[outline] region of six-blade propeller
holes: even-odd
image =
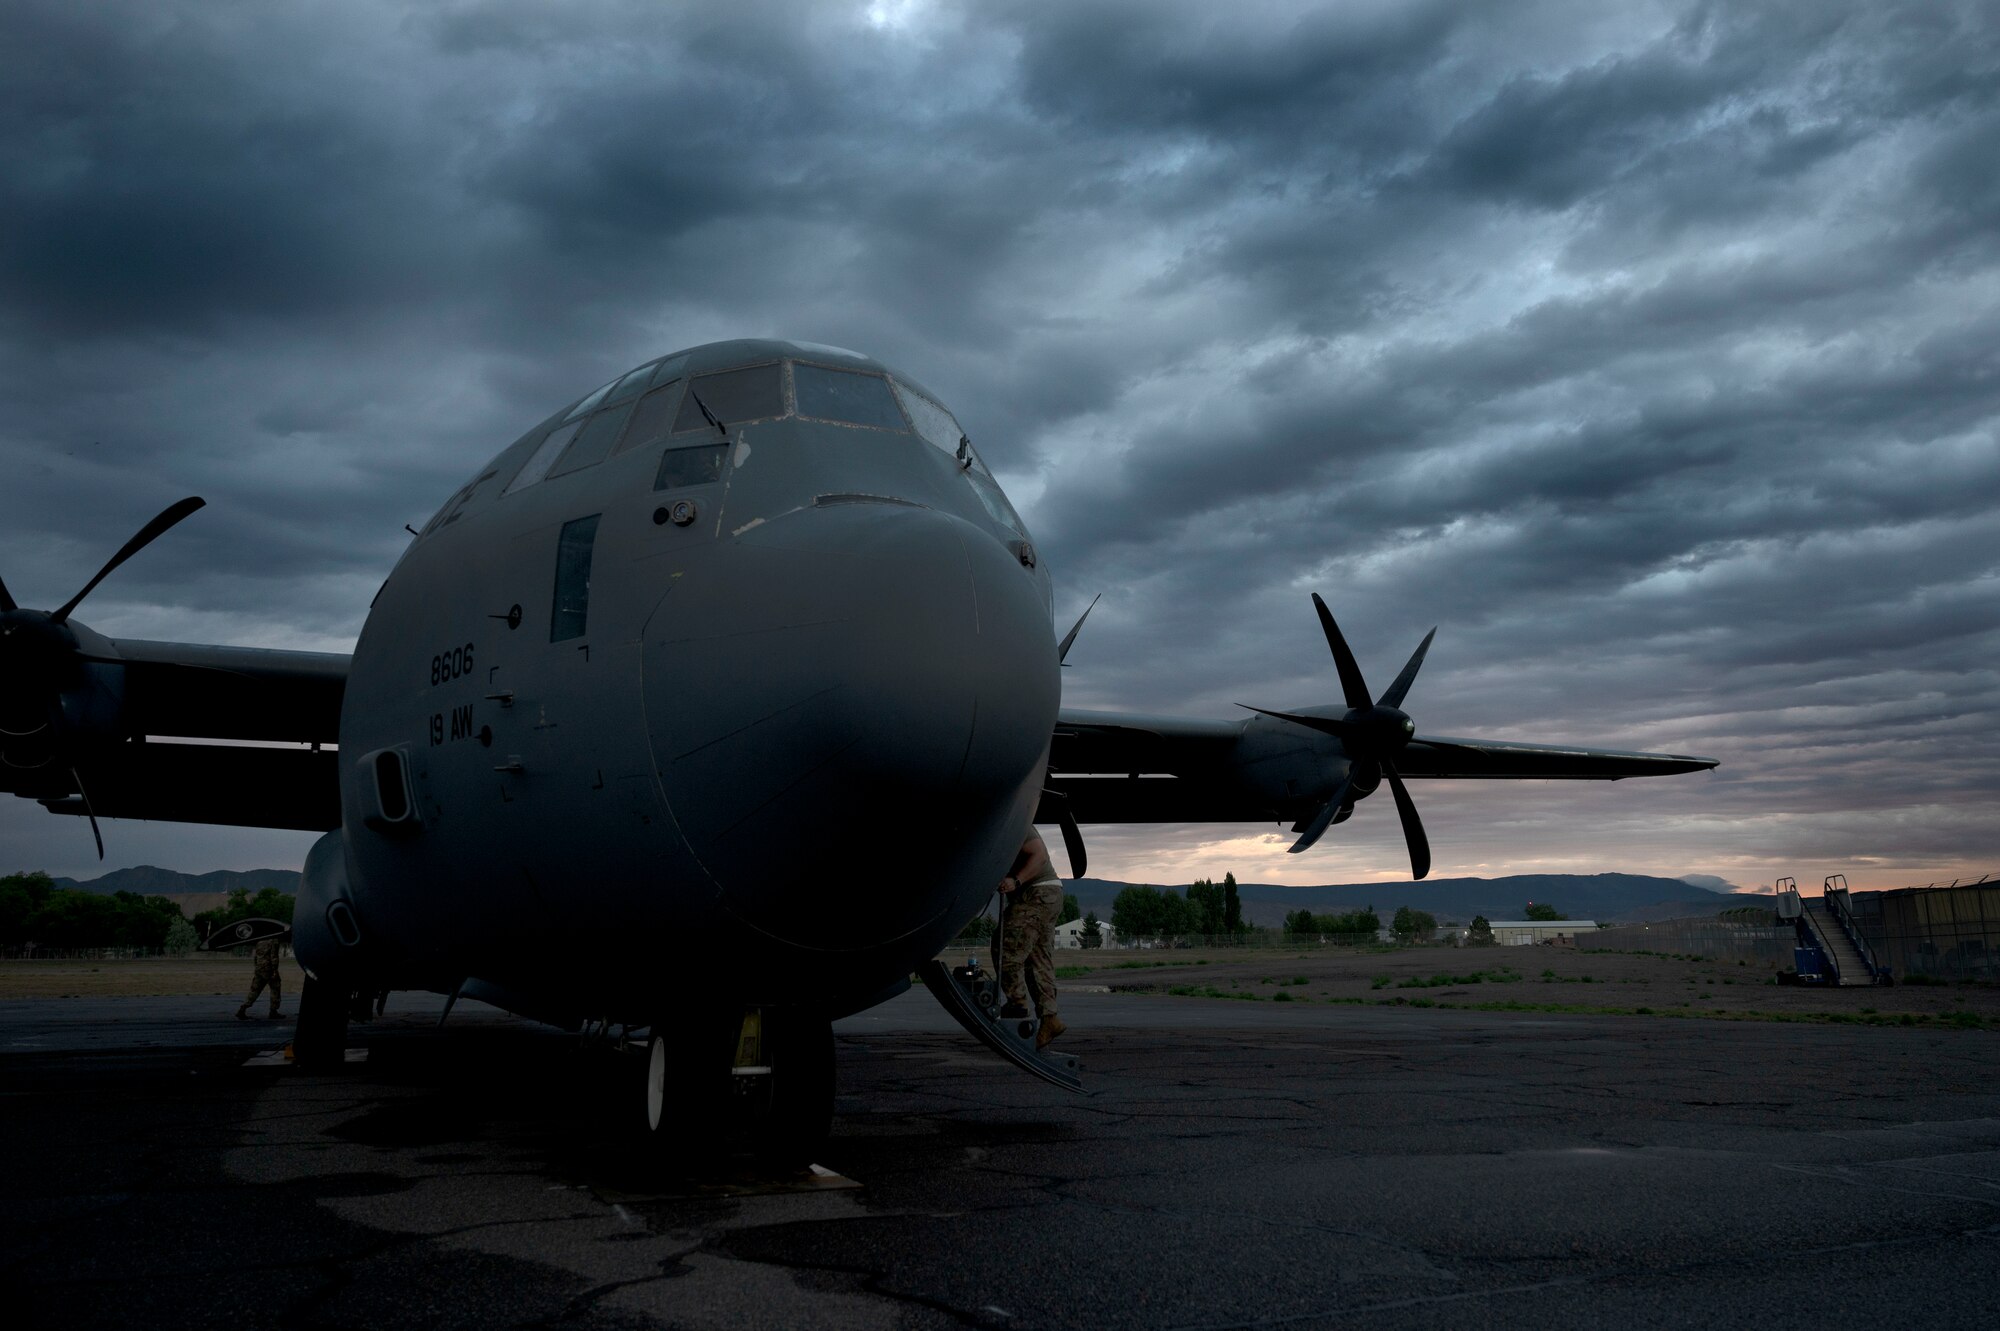
[[[1311,596],[1337,669],[1347,710],[1341,717],[1323,717],[1251,707],[1247,709],[1339,738],[1349,758],[1348,770],[1326,801],[1304,825],[1290,852],[1299,853],[1315,844],[1351,800],[1372,790],[1380,777],[1390,785],[1410,855],[1414,879],[1424,879],[1430,868],[1430,847],[1419,816],[1393,760],[1415,737],[1415,724],[1401,707],[1436,633],[1435,627],[1427,634],[1389,688],[1372,700],[1361,671],[1339,628],[1320,595]]]

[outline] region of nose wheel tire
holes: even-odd
[[[774,1008],[762,1010],[762,1063],[757,1071],[737,1072],[732,1057],[742,1013],[692,1021],[686,1014],[655,1026],[648,1042],[639,1079],[642,1133],[653,1156],[663,1164],[685,1166],[710,1155],[716,1139],[734,1137],[739,1147],[746,1144],[764,1168],[793,1173],[813,1163],[830,1132],[834,1091],[834,1052],[830,1020],[816,1013]]]

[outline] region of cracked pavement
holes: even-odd
[[[823,1163],[861,1188],[749,1178],[747,1164],[692,1142],[690,1171],[646,1168],[622,1128],[638,1097],[632,1069],[557,1032],[483,1011],[438,1032],[421,1002],[355,1034],[370,1058],[327,1077],[246,1063],[285,1032],[217,1023],[212,1000],[116,999],[0,1005],[0,1098],[8,1156],[0,1187],[5,1285],[27,1325],[391,1327],[1107,1327],[1702,1326],[1874,1310],[1932,1326],[1987,1326],[2000,1289],[2000,1038],[1989,1032],[1274,1005],[1088,993],[1065,999],[1089,1094],[1076,1097],[1012,1073],[917,992],[839,1025],[839,1111]]]

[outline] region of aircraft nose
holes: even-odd
[[[647,626],[644,649],[647,720],[661,782],[680,834],[717,884],[724,909],[767,934],[815,951],[881,946],[964,908],[1003,841],[1009,853],[1034,807],[1060,694],[1053,635],[1036,586],[1013,554],[960,519],[913,505],[859,501],[809,508],[746,531],[677,579]]]

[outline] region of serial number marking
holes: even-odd
[[[470,674],[474,668],[474,645],[470,642],[433,656],[431,660],[430,684],[436,686],[453,681]]]

